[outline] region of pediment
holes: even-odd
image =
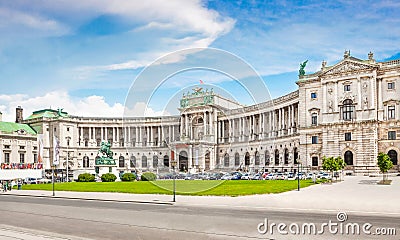
[[[374,70],[375,66],[365,63],[359,62],[351,60],[344,60],[335,65],[321,73],[321,75],[331,75],[344,74],[353,72],[370,71]]]

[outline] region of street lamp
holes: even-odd
[[[173,169],[173,202],[176,202],[176,190],[175,175],[175,168],[177,164],[177,161],[171,161],[171,165]]]
[[[66,138],[67,142],[67,155],[66,159],[67,163],[66,164],[66,168],[67,182],[69,182],[69,165],[68,167],[69,163],[69,146],[71,138],[72,137],[67,136]]]

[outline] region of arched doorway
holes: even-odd
[[[298,153],[298,149],[296,148],[294,148],[294,163],[297,164],[298,164],[298,159],[299,161],[298,157],[299,157]]]
[[[350,151],[346,151],[344,155],[344,158],[346,165],[351,166],[353,165],[353,153]]]
[[[147,163],[147,158],[144,154],[142,157],[142,168],[147,168],[148,164]]]
[[[224,167],[229,167],[229,155],[227,152],[224,156]]]
[[[255,165],[258,166],[260,165],[260,155],[258,151],[255,153]]]
[[[236,152],[235,155],[235,166],[239,166],[240,162],[240,158],[239,153]]]
[[[119,166],[120,168],[124,168],[125,166],[125,158],[121,155],[119,158]]]
[[[130,160],[130,166],[131,168],[135,168],[136,166],[136,157],[133,155],[131,155]]]
[[[277,148],[275,151],[275,157],[274,155],[275,161],[275,165],[279,165],[279,159],[280,161],[279,156],[280,158],[279,154],[279,150]]]
[[[285,165],[289,164],[289,152],[287,148],[285,148],[284,153],[284,163]]]
[[[265,162],[265,166],[269,166],[270,164],[270,154],[268,150],[266,150],[265,153],[264,157],[265,159],[264,158]]]
[[[390,150],[389,152],[388,150],[388,155],[390,158],[393,164],[394,165],[398,165],[398,155],[396,151],[394,150]]]
[[[210,152],[208,151],[206,151],[205,156],[205,169],[203,170],[207,171],[210,170]]]
[[[247,152],[246,151],[245,158],[245,166],[249,166],[250,164],[250,154]]]
[[[169,157],[170,156],[166,155],[163,157],[163,161],[164,167],[169,167]]]
[[[188,155],[186,151],[181,151],[179,154],[179,171],[187,171],[188,169]]]
[[[155,155],[153,157],[153,168],[157,168],[158,166],[158,157],[159,156]]]

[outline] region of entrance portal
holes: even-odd
[[[186,151],[181,151],[179,154],[179,171],[183,171],[184,172],[188,170],[188,155]]]

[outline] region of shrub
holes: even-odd
[[[105,173],[107,174],[103,174],[101,177],[102,182],[115,182],[115,181],[117,178],[114,174],[110,173]]]
[[[133,173],[124,173],[121,178],[121,181],[135,181],[136,179],[136,175]]]
[[[94,182],[95,180],[95,176],[91,175],[93,174],[87,173],[83,173],[79,175],[78,178],[78,182]]]
[[[156,174],[155,174],[151,172],[146,172],[141,175],[141,180],[144,181],[155,181],[156,179]]]

